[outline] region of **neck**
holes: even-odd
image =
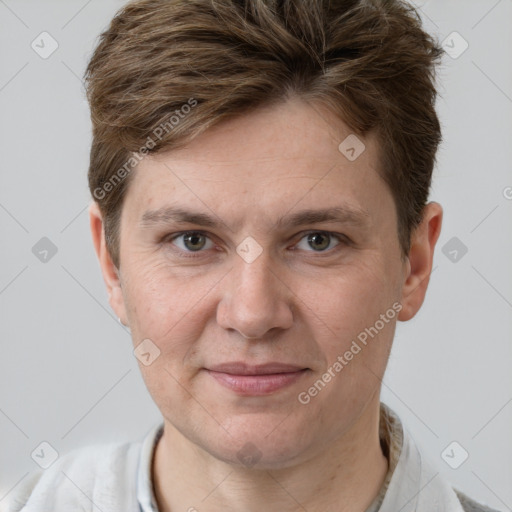
[[[388,468],[388,462],[381,449],[379,437],[379,402],[375,406],[369,406],[351,429],[325,450],[299,464],[281,469],[263,470],[250,469],[231,465],[212,456],[191,442],[166,421],[163,435],[157,446],[153,462],[153,476],[155,495],[161,512],[191,511],[224,512],[243,510],[250,512],[262,510],[288,512],[303,510],[310,512],[365,512],[382,487]]]

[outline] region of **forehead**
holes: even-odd
[[[203,133],[184,148],[147,157],[138,164],[128,192],[132,209],[137,210],[139,218],[146,210],[160,208],[178,196],[203,208],[213,204],[215,208],[230,207],[239,203],[265,213],[279,205],[286,209],[301,201],[301,206],[309,208],[326,201],[333,203],[339,198],[340,202],[360,210],[366,210],[364,204],[375,203],[377,191],[382,195],[384,185],[378,173],[379,147],[375,136],[356,137],[345,123],[332,113],[318,105],[311,105],[299,100],[291,100],[285,103],[259,109],[220,124]]]

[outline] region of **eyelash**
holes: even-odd
[[[344,235],[322,230],[311,230],[302,233],[296,245],[306,237],[312,234],[319,234],[326,235],[337,240],[338,244],[332,248],[324,251],[305,251],[314,253],[321,257],[323,255],[331,255],[339,250],[341,246],[350,244],[350,240]],[[195,234],[203,236],[213,242],[208,233],[198,230],[189,230],[165,236],[161,242],[171,245],[176,239],[188,234]],[[179,253],[180,257],[189,258],[196,258],[204,256],[204,250],[195,251],[187,251],[177,248],[172,248],[174,252]]]

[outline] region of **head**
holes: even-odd
[[[438,204],[426,203],[441,130],[435,111],[434,66],[442,51],[422,28],[415,11],[399,1],[146,0],[131,2],[114,17],[92,56],[85,76],[94,130],[88,182],[94,199],[90,212],[93,237],[113,309],[130,327],[135,347],[147,339],[158,358],[141,368],[146,383],[166,422],[213,456],[236,463],[238,449],[251,442],[261,451],[261,465],[278,468],[308,458],[351,429],[371,403],[376,404],[397,321],[410,319],[419,309],[424,299],[442,215]],[[219,382],[218,365],[244,361],[251,369],[270,362],[288,363],[302,370],[295,380],[279,390],[236,391]]]

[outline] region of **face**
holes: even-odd
[[[392,341],[406,270],[398,242],[396,209],[390,192],[378,173],[379,156],[377,141],[372,134],[364,138],[365,150],[352,162],[337,147],[352,131],[329,111],[293,99],[276,107],[262,109],[207,131],[183,149],[145,158],[135,172],[123,207],[120,240],[120,297],[113,304],[119,316],[129,324],[135,346],[148,339],[161,353],[150,365],[139,365],[148,388],[168,425],[216,458],[237,463],[243,450],[256,452],[262,466],[278,468],[309,458],[349,431],[370,404],[378,403],[378,393]]]

